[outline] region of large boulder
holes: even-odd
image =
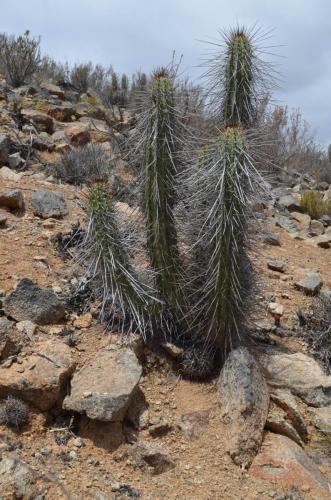
[[[64,317],[65,311],[64,305],[54,293],[47,289],[41,288],[29,278],[24,278],[19,283],[17,287],[4,301],[4,310],[6,315],[18,321],[29,320],[40,325],[44,325],[58,322]]]
[[[64,399],[63,407],[68,410],[72,410],[87,415],[89,418],[104,421],[122,421],[126,413],[140,379],[142,372],[142,368],[135,354],[131,349],[124,348],[100,351],[79,371],[74,374],[71,384],[71,393]]]
[[[4,397],[9,394],[13,394],[24,400],[29,402],[38,408],[43,411],[61,403],[65,395],[70,377],[74,369],[75,365],[71,355],[71,348],[59,339],[53,338],[39,341],[33,344],[33,350],[32,354],[22,357],[19,364],[15,363],[8,367],[0,365],[0,397]]]
[[[228,450],[234,462],[239,465],[249,466],[258,451],[262,442],[263,432],[268,414],[269,396],[267,386],[256,360],[245,347],[240,347],[230,353],[222,369],[218,383],[221,411],[221,417],[224,424],[227,437]]]
[[[46,190],[39,190],[34,192],[31,198],[31,206],[34,214],[44,219],[49,218],[62,218],[68,214],[68,210],[63,193],[54,191]]]
[[[46,114],[40,111],[31,109],[23,109],[22,114],[25,118],[32,122],[34,126],[38,132],[46,132],[52,134],[54,130],[54,123],[52,118]]]
[[[327,481],[322,475],[315,464],[308,456],[303,449],[290,439],[284,436],[270,433],[265,438],[261,451],[254,459],[250,468],[250,473],[256,477],[275,482],[287,489],[295,488],[309,490],[312,498],[327,499],[330,493]]]
[[[302,353],[294,353],[290,354],[276,351],[267,354],[263,354],[260,358],[260,362],[264,368],[268,383],[274,387],[283,388],[288,388],[294,393],[298,395],[308,403],[313,406],[326,406],[331,404],[331,376],[326,374],[318,363],[312,358]]]

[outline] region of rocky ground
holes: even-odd
[[[121,121],[87,95],[79,96],[48,83],[12,90],[2,82],[0,96],[1,133],[0,138],[0,399],[14,394],[29,404],[30,423],[18,430],[0,424],[0,498],[145,499],[318,499],[330,497],[331,471],[331,379],[305,340],[296,313],[300,309],[310,312],[319,294],[327,294],[331,284],[331,218],[313,221],[300,210],[300,194],[307,189],[319,189],[326,199],[331,197],[331,187],[295,172],[289,173],[272,186],[272,200],[263,207],[257,207],[254,244],[251,253],[259,284],[257,305],[251,312],[252,339],[249,347],[233,352],[219,378],[203,382],[185,381],[174,365],[181,351],[170,345],[156,353],[148,349],[137,337],[123,342],[115,332],[106,332],[98,322],[94,311],[71,312],[65,299],[79,284],[79,271],[59,252],[57,235],[70,233],[72,224],[79,222],[84,225],[84,190],[56,182],[51,174],[51,166],[62,152],[92,141],[100,143],[111,153],[114,149],[114,137],[119,141],[134,122],[126,113]],[[121,162],[118,174],[124,186],[134,181],[130,168]],[[22,107],[20,115],[12,112],[12,102],[19,97]],[[128,213],[130,208],[122,202],[116,208]]]

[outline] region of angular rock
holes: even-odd
[[[324,226],[322,222],[317,220],[313,220],[310,222],[309,229],[309,234],[312,236],[319,236],[323,234],[324,234]]]
[[[313,423],[316,428],[324,433],[331,435],[331,406],[326,406],[328,407],[325,407],[310,409],[310,414]]]
[[[24,204],[24,200],[22,191],[18,189],[16,189],[11,191],[0,193],[0,206],[3,206],[10,209],[19,209],[23,208]]]
[[[284,261],[278,260],[271,260],[273,261],[268,261],[267,264],[268,269],[279,272],[283,273],[286,269],[286,264]]]
[[[63,90],[58,86],[50,82],[49,82],[45,81],[47,82],[42,82],[40,85],[41,89],[44,90],[50,94],[53,95],[57,96],[59,99],[63,100],[65,99],[65,95]]]
[[[163,349],[173,358],[175,359],[179,358],[183,354],[184,350],[183,348],[176,346],[176,345],[169,342],[168,342],[161,344]]]
[[[320,221],[322,222],[325,227],[330,227],[331,225],[331,216],[326,214],[324,214],[321,218],[320,216]]]
[[[22,358],[22,363],[18,365],[15,363],[8,368],[0,366],[0,397],[4,397],[9,394],[13,394],[24,400],[29,402],[38,408],[43,411],[47,410],[56,405],[61,403],[67,390],[68,382],[75,366],[74,362],[71,355],[71,348],[59,339],[53,338],[37,342],[33,346],[33,354]]]
[[[10,498],[20,499],[37,498],[38,491],[35,484],[38,476],[37,472],[30,466],[24,462],[17,456],[11,456],[9,457],[3,457],[0,461],[0,489],[2,498]]]
[[[288,420],[285,411],[280,408],[275,404],[271,401],[268,415],[265,428],[270,431],[279,434],[286,436],[291,439],[299,445],[303,447],[303,444],[299,434],[298,433]]]
[[[71,122],[76,119],[75,118],[76,115],[75,110],[72,104],[70,103],[64,103],[60,104],[51,104],[47,105],[47,109],[46,111],[48,115],[49,115],[56,120],[62,122]]]
[[[323,499],[329,498],[329,490],[327,481],[322,475],[314,463],[300,446],[285,436],[269,433],[265,439],[261,451],[255,458],[250,468],[250,473],[256,477],[276,482],[286,488],[298,488],[301,490],[304,488],[309,490],[311,494]]]
[[[68,410],[72,410],[81,413],[86,414],[89,418],[104,421],[122,421],[126,413],[140,379],[142,372],[142,368],[138,361],[134,352],[129,348],[100,351],[85,365],[79,371],[74,374],[71,384],[71,393],[64,399],[63,407]]]
[[[52,135],[54,128],[54,123],[52,118],[46,114],[41,112],[37,110],[29,109],[23,109],[22,114],[24,117],[32,122],[38,132],[46,132]]]
[[[34,214],[44,219],[49,218],[62,218],[68,214],[68,210],[63,193],[59,192],[52,191],[46,190],[39,190],[34,192],[31,198],[31,204]]]
[[[309,404],[313,406],[325,406],[331,403],[331,376],[326,375],[320,365],[312,358],[302,353],[298,353],[288,354],[277,351],[272,354],[264,354],[258,359],[263,367],[268,380],[268,383],[274,387],[288,388],[303,399]]]
[[[300,229],[298,225],[293,220],[288,217],[281,215],[277,215],[275,218],[275,224],[280,227],[291,233],[294,233],[299,232]]]
[[[221,417],[225,425],[227,440],[228,450],[234,462],[239,465],[248,466],[258,451],[262,442],[263,432],[267,417],[269,404],[269,396],[268,389],[257,362],[245,347],[240,347],[230,353],[222,369],[218,383],[221,411]]]
[[[130,455],[137,464],[139,466],[143,467],[147,465],[153,469],[153,474],[157,475],[168,471],[174,468],[175,464],[167,452],[160,445],[152,443],[145,441],[138,441],[132,448],[130,451]]]
[[[318,294],[320,290],[323,285],[323,282],[319,274],[315,273],[309,273],[307,276],[300,280],[295,282],[295,284],[294,284],[296,288],[302,291],[307,295],[309,295],[313,296]]]
[[[17,353],[19,349],[18,348],[19,342],[15,335],[14,330],[14,324],[10,321],[5,318],[0,318],[0,359],[4,359]]]
[[[38,136],[34,136],[33,139],[32,147],[40,151],[47,151],[52,152],[54,149],[54,145],[53,141],[52,136],[51,136],[45,132],[41,132]]]
[[[276,302],[270,302],[268,305],[268,311],[274,316],[282,317],[284,313],[284,307],[283,305]]]
[[[8,164],[10,168],[14,169],[19,167],[20,166],[25,163],[25,160],[21,157],[19,152],[17,152],[8,156]]]
[[[3,165],[7,163],[10,148],[10,144],[11,142],[9,136],[5,134],[0,134],[0,165]]]
[[[12,181],[17,182],[21,180],[22,174],[17,173],[13,171],[9,168],[5,166],[4,166],[0,168],[0,177]]]
[[[64,317],[65,311],[64,305],[54,293],[50,290],[41,288],[29,278],[24,278],[19,283],[16,289],[4,300],[4,310],[6,315],[13,318],[17,321],[30,320],[35,323],[41,325],[56,323]]]
[[[81,146],[86,144],[91,141],[90,140],[90,136],[89,127],[87,124],[81,123],[76,123],[73,125],[71,125],[66,128],[66,135],[69,140],[73,145],[77,146]]]
[[[263,238],[263,242],[272,246],[281,246],[281,242],[277,235],[270,233],[266,234],[265,234]]]
[[[281,196],[278,202],[278,206],[279,205],[281,209],[285,209],[291,211],[299,212],[302,211],[302,208],[299,201],[291,195],[289,194],[290,195]]]
[[[302,213],[298,212],[292,212],[291,214],[291,218],[297,222],[299,222],[302,229],[306,229],[306,231],[309,227],[311,220],[310,216],[307,214]]]
[[[316,238],[315,237],[315,242],[319,248],[328,249],[331,247],[331,234],[330,236],[326,235],[323,235]]]
[[[272,389],[270,396],[271,400],[286,413],[287,419],[289,420],[304,442],[307,442],[308,438],[308,433],[306,425],[304,420],[301,414],[297,404],[295,398],[292,394],[289,389]]]

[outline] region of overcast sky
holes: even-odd
[[[238,23],[251,26],[256,23],[265,28],[273,28],[271,44],[279,46],[276,50],[281,57],[277,60],[278,68],[282,75],[282,89],[276,95],[279,103],[301,108],[304,118],[310,122],[320,142],[325,145],[331,141],[331,0],[1,0],[1,31],[17,34],[29,29],[32,34],[42,36],[42,51],[61,61],[76,62],[91,60],[95,63],[111,64],[116,71],[131,73],[140,68],[148,72],[154,65],[168,64],[173,50],[184,56],[183,67],[196,77],[200,71],[197,67],[207,47],[199,41],[216,37],[218,30]]]

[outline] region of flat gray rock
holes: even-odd
[[[4,301],[3,307],[6,315],[18,321],[29,320],[37,324],[42,325],[56,323],[64,317],[65,311],[64,306],[55,293],[47,289],[41,288],[29,278],[24,278],[19,283],[17,287]]]
[[[309,295],[313,296],[318,294],[323,284],[323,282],[319,274],[315,273],[311,273],[302,279],[295,282],[295,287],[298,289],[302,291],[307,295]]]
[[[68,210],[63,193],[47,190],[39,190],[34,192],[31,198],[31,206],[34,214],[44,219],[49,218],[62,218],[68,214]]]
[[[104,421],[122,421],[129,406],[142,374],[142,368],[135,354],[131,349],[125,348],[100,351],[79,371],[75,373],[71,382],[71,392],[65,399],[63,405],[64,409],[75,411],[79,413],[86,414],[89,418]]]
[[[246,467],[250,464],[258,452],[262,442],[263,432],[267,419],[269,404],[269,395],[267,386],[259,367],[258,363],[245,347],[240,347],[230,353],[222,369],[218,383],[222,421],[224,422],[227,439],[228,450],[235,463]]]

